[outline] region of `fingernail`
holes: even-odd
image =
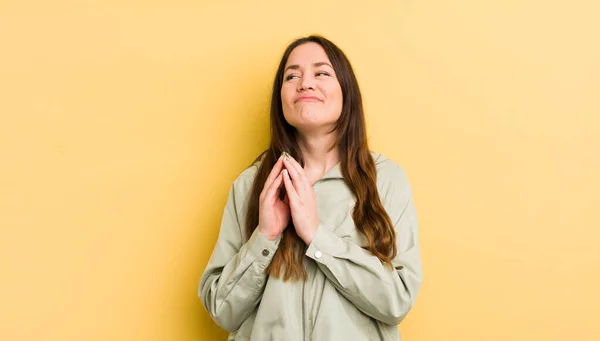
[[[288,153],[284,151],[283,153],[282,151],[282,155],[286,158],[284,159],[287,160],[292,157],[291,156],[289,153]]]

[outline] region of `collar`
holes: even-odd
[[[324,180],[333,179],[343,179],[343,176],[341,170],[341,161],[335,165],[320,178],[317,182]],[[372,151],[370,152],[374,160],[376,165],[380,162],[381,155]],[[257,161],[257,167],[259,162],[261,162],[264,157],[264,155],[258,163]]]
[[[343,179],[343,176],[341,170],[341,161],[340,161],[324,174],[317,182],[320,181],[330,179]]]
[[[317,182],[322,180],[333,179],[343,179],[343,177],[341,169],[341,161],[335,165],[320,178]],[[372,151],[371,150],[371,155],[373,158],[376,165],[381,161],[380,159],[381,155]]]

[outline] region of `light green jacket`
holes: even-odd
[[[396,229],[397,255],[393,261],[394,269],[383,265],[380,260],[364,248],[366,240],[354,226],[352,215],[355,197],[343,180],[339,162],[314,184],[320,224],[312,242],[305,251],[305,262],[308,278],[305,282],[287,282],[266,275],[264,270],[271,262],[280,240],[269,241],[257,229],[248,237],[244,227],[247,200],[260,160],[244,171],[232,185],[222,219],[219,236],[212,255],[200,281],[198,294],[208,312],[218,325],[230,332],[229,340],[274,341],[326,341],[401,340],[397,326],[413,306],[422,281],[420,255],[417,230],[417,220],[410,187],[404,172],[399,165],[379,154],[372,152],[377,167],[377,186],[381,200]]]

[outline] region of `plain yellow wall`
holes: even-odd
[[[365,98],[371,147],[402,164],[411,179],[419,217],[425,281],[415,308],[400,327],[406,340],[434,341],[447,340],[600,340],[600,196],[600,5],[595,1],[303,1],[0,1],[0,340],[224,340],[226,336],[207,315],[196,295],[198,282],[212,250],[230,184],[267,144],[269,88],[283,47],[295,37],[319,32],[342,46],[354,64]]]

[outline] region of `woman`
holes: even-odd
[[[343,52],[329,40],[319,36],[310,36],[295,41],[286,48],[275,77],[271,103],[271,145],[234,182],[224,211],[218,241],[199,284],[199,297],[217,324],[230,332],[229,340],[345,340],[400,340],[397,326],[414,304],[421,282],[421,266],[417,232],[417,221],[410,188],[403,170],[394,162],[368,149],[361,95],[352,67]]]

